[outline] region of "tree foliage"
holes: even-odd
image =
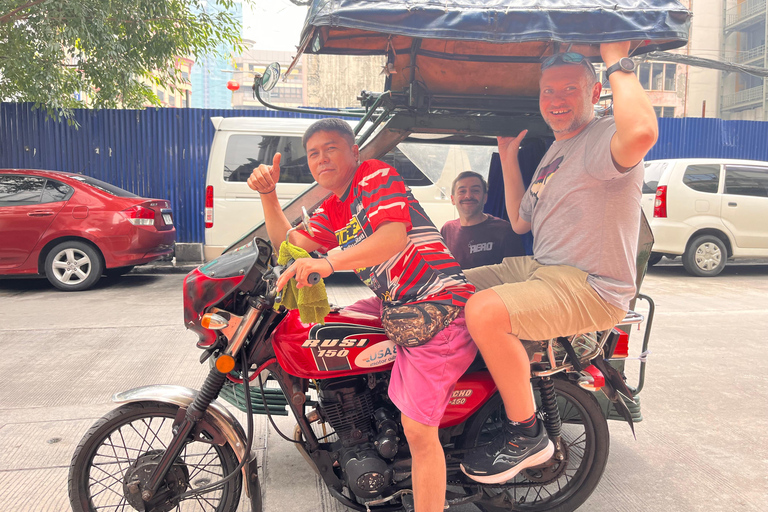
[[[170,88],[181,79],[181,72],[174,65],[177,56],[194,58],[220,52],[217,48],[239,48],[241,27],[228,10],[234,5],[233,0],[67,0],[0,0],[0,97],[5,101],[27,101],[43,107],[49,112],[67,115],[70,109],[85,106],[97,108],[138,107],[158,100],[141,78]],[[87,94],[87,105],[81,97]]]

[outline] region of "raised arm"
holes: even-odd
[[[520,144],[527,133],[527,130],[523,130],[517,137],[497,137],[503,176],[505,195],[505,202],[508,216],[513,229],[516,233],[521,234],[527,233],[531,228],[531,224],[520,217],[519,212],[520,206],[525,190],[518,159],[518,153]]]
[[[286,234],[292,226],[285,215],[279,202],[276,190],[276,186],[279,181],[281,153],[276,153],[273,159],[273,165],[262,164],[253,171],[247,182],[250,188],[260,193],[261,201],[268,235],[275,249],[279,251],[280,246],[285,239]],[[320,245],[303,236],[293,233],[290,240],[292,244],[296,245],[310,252],[318,249]]]
[[[635,74],[618,71],[612,73],[609,77],[610,86],[613,94],[613,108],[616,127],[616,133],[611,141],[611,153],[616,164],[621,167],[630,168],[640,162],[655,143],[658,137],[658,125],[656,115],[649,98]],[[618,42],[616,43],[602,43],[600,49],[606,67],[610,67],[621,59],[627,57],[630,46],[630,42]]]

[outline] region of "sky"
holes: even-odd
[[[304,6],[296,6],[288,0],[252,0],[248,2],[243,2],[243,38],[256,41],[256,48],[262,50],[278,50],[295,52],[300,40],[301,31],[308,7]]]

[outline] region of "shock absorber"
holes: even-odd
[[[540,393],[542,406],[544,413],[544,424],[550,438],[556,443],[556,448],[559,443],[561,432],[561,420],[555,392],[554,383],[550,377],[542,377],[539,382]]]
[[[218,396],[226,379],[226,374],[220,372],[214,366],[210,372],[196,397],[188,409],[187,416],[192,418],[196,421],[200,420],[203,416],[208,407]]]

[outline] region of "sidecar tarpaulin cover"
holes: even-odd
[[[393,92],[405,90],[412,81],[417,81],[431,93],[537,96],[540,59],[545,56],[564,51],[577,51],[600,61],[599,43],[632,40],[633,56],[655,50],[678,48],[687,42],[691,13],[677,0],[315,0],[310,6],[301,37],[299,53],[350,55],[385,55],[391,81],[388,85]]]

